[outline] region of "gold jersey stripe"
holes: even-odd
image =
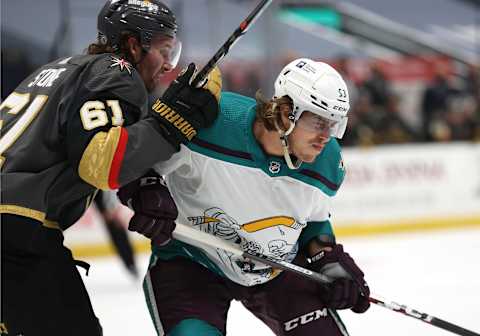
[[[12,214],[30,218],[38,221],[42,223],[46,227],[56,229],[60,229],[59,224],[53,221],[45,220],[46,214],[40,211],[20,206],[14,205],[2,204],[0,207],[0,213]]]
[[[85,150],[80,161],[79,168],[78,167],[79,176],[88,183],[97,188],[103,190],[109,190],[109,179],[110,171],[114,157],[121,135],[121,126],[113,127],[107,132],[98,132],[92,139]]]

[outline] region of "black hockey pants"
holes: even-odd
[[[102,335],[102,329],[93,311],[88,294],[76,266],[70,250],[63,246],[63,235],[60,230],[47,228],[40,223],[25,217],[3,214],[1,218],[2,258],[1,263],[2,289],[2,301],[1,322],[9,335],[38,336],[66,335],[73,336],[98,336]]]

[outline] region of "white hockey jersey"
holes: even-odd
[[[189,225],[240,246],[244,249],[291,261],[304,243],[317,234],[333,234],[329,220],[330,203],[344,178],[344,170],[338,143],[333,137],[313,164],[303,163],[299,170],[289,170],[282,157],[267,156],[254,138],[253,125],[255,117],[255,100],[233,93],[223,92],[220,103],[221,113],[212,128],[200,131],[192,143],[184,147],[168,161],[154,167],[165,179],[179,210],[178,222]],[[225,251],[205,246],[201,249],[174,240],[166,246],[153,248],[155,255],[163,260],[178,256],[190,258],[241,285],[250,286],[266,282],[276,276],[280,272],[265,265],[231,255]]]

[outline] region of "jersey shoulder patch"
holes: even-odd
[[[136,70],[128,61],[113,54],[101,54],[99,55],[90,55],[82,56],[69,60],[70,63],[76,63],[85,67],[82,73],[83,84],[85,88],[94,93],[98,93],[107,92],[135,106],[140,107],[144,104],[147,99],[147,91],[143,82],[139,74]]]

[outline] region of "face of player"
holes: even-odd
[[[292,132],[288,137],[291,154],[295,155],[297,158],[305,162],[313,162],[327,144],[330,139],[331,128],[335,125],[335,122],[326,119],[313,113],[306,111],[304,111],[297,122],[295,127]]]
[[[165,36],[155,36],[151,42],[149,51],[141,57],[139,62],[136,67],[145,84],[148,91],[151,92],[160,84],[161,78],[165,72],[171,71],[175,67],[174,60],[178,46],[177,42],[172,38]]]

